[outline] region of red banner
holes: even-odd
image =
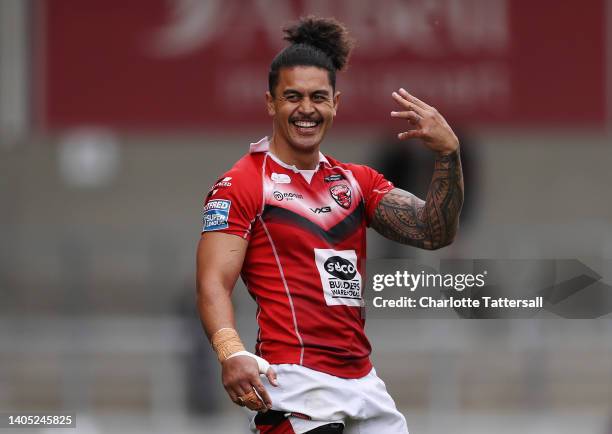
[[[337,89],[343,93],[337,124],[347,126],[385,124],[394,105],[389,94],[401,85],[439,109],[454,123],[506,126],[603,125],[605,114],[605,81],[604,0],[592,0],[581,4],[551,0],[388,0],[372,1],[194,0],[55,0],[40,2],[42,60],[39,94],[34,96],[40,105],[41,125],[48,129],[68,128],[84,124],[127,129],[235,128],[270,124],[263,106],[269,65],[275,54],[283,47],[281,27],[287,22],[307,13],[336,17],[347,25],[358,43],[348,70],[338,75]]]

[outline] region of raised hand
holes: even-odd
[[[391,111],[391,117],[407,120],[409,125],[408,130],[398,134],[399,139],[419,138],[423,140],[426,146],[432,150],[444,154],[449,154],[456,151],[459,145],[458,139],[442,115],[433,107],[427,104],[409,93],[404,89],[400,87],[399,91],[392,93],[393,99],[402,107],[403,111]]]

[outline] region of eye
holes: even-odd
[[[327,96],[322,94],[315,94],[312,98],[314,102],[322,102],[327,101]]]
[[[285,100],[289,101],[290,102],[299,102],[300,98],[301,97],[297,94],[289,94],[285,96]]]

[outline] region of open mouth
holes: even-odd
[[[321,121],[309,120],[291,120],[290,123],[296,128],[298,133],[301,134],[307,135],[315,133],[317,131],[318,127],[321,123]]]

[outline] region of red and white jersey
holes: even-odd
[[[250,152],[221,177],[209,192],[204,207],[203,232],[216,231],[237,235],[249,241],[241,276],[258,305],[257,320],[259,328],[256,353],[273,364],[296,364],[343,378],[357,378],[365,376],[371,370],[370,355],[371,347],[364,332],[363,299],[364,271],[366,255],[366,229],[381,198],[393,188],[392,184],[371,168],[361,165],[341,163],[320,153],[319,165],[309,183],[296,167],[282,163],[268,151],[268,138],[251,145]]]

